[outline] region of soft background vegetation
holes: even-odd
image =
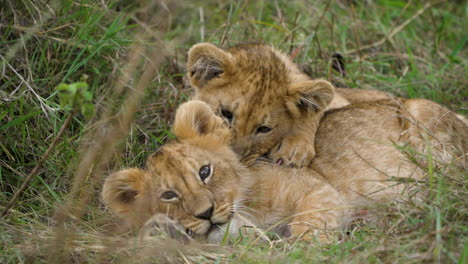
[[[195,43],[205,41],[227,46],[242,42],[262,42],[270,44],[291,55],[311,76],[328,78],[337,84],[351,87],[384,90],[399,96],[428,98],[466,115],[468,92],[467,74],[468,6],[466,1],[350,1],[346,0],[324,1],[228,1],[218,0],[190,1],[110,0],[92,1],[0,0],[0,206],[5,206],[53,140],[71,111],[60,107],[58,96],[54,89],[60,82],[70,83],[86,80],[93,94],[94,117],[75,115],[61,140],[6,217],[0,219],[0,263],[57,261],[92,262],[141,262],[145,260],[184,262],[220,262],[275,263],[293,262],[416,263],[423,262],[466,263],[468,254],[467,171],[445,172],[443,165],[429,163],[430,182],[420,184],[428,193],[428,201],[412,200],[376,210],[374,221],[356,223],[338,243],[327,245],[290,241],[267,242],[251,236],[220,247],[201,245],[181,246],[174,242],[155,241],[150,248],[143,249],[129,234],[114,236],[113,216],[99,202],[100,187],[104,178],[110,171],[129,166],[142,166],[147,155],[167,139],[174,109],[193,92],[182,82],[187,50]],[[342,76],[330,68],[333,53],[341,53],[345,58],[347,76]]]

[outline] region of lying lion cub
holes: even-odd
[[[378,91],[351,89],[337,89],[336,95],[334,87],[327,81],[320,79],[312,80],[305,74],[284,54],[270,46],[257,44],[239,45],[225,50],[208,43],[201,43],[193,46],[188,53],[187,76],[192,86],[196,88],[194,99],[206,102],[214,112],[223,117],[233,130],[237,153],[243,158],[244,162],[252,162],[267,152],[277,163],[292,167],[299,167],[308,166],[315,155],[314,140],[319,121],[325,110],[345,106],[352,102],[359,102],[389,98],[388,94]]]
[[[286,168],[270,163],[257,163],[248,169],[239,161],[239,157],[231,150],[230,145],[232,139],[230,131],[221,118],[216,116],[206,103],[199,101],[191,101],[180,106],[177,111],[173,130],[177,140],[163,146],[148,158],[145,170],[139,169],[129,169],[120,171],[109,176],[105,181],[102,196],[105,203],[115,212],[132,225],[141,226],[154,215],[165,214],[183,225],[188,234],[196,236],[206,236],[210,233],[210,241],[217,241],[225,232],[216,227],[226,224],[232,218],[231,231],[236,234],[239,227],[245,224],[266,227],[276,224],[281,220],[287,219],[286,223],[298,223],[290,228],[293,236],[298,236],[312,228],[317,230],[334,229],[341,226],[343,221],[342,213],[345,203],[340,194],[319,175],[310,169],[296,169]]]
[[[390,101],[353,106],[328,112],[323,119],[317,133],[317,155],[312,164],[313,169],[293,169],[258,161],[248,168],[240,163],[238,157],[230,148],[231,132],[205,103],[197,101],[188,102],[179,107],[173,129],[176,139],[162,147],[148,158],[146,169],[126,169],[110,175],[105,181],[102,196],[105,203],[115,212],[129,223],[140,227],[155,216],[165,215],[181,224],[187,233],[196,236],[207,236],[212,240],[218,240],[222,237],[227,224],[231,220],[229,231],[236,235],[239,227],[245,224],[268,229],[282,221],[287,224],[291,235],[296,237],[305,235],[308,239],[318,234],[320,240],[326,240],[326,231],[341,227],[350,217],[345,208],[367,205],[372,201],[383,202],[394,199],[410,189],[406,186],[396,184],[393,177],[404,177],[418,180],[424,178],[424,172],[397,149],[394,144],[407,144],[424,153],[427,148],[434,157],[449,160],[458,160],[461,166],[466,166],[466,154],[468,150],[468,129],[454,114],[437,104],[426,100],[408,100],[401,102]]]

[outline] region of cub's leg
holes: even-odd
[[[292,167],[307,167],[315,156],[315,150],[314,141],[318,126],[321,118],[329,105],[332,104],[335,97],[334,87],[326,80],[317,79],[299,82],[289,85],[287,95],[285,99],[285,105],[292,121],[292,125],[289,132],[284,135],[279,145],[270,150],[270,154],[276,163]]]
[[[315,134],[318,128],[319,121],[323,113],[321,113],[316,116],[308,120],[303,120],[303,122],[297,122],[291,130],[282,140],[277,146],[273,148],[276,152],[271,153],[271,158],[279,165],[290,167],[297,167],[299,168],[308,166],[314,157],[315,155],[315,145],[314,147]]]

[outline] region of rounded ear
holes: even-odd
[[[179,106],[176,113],[173,129],[175,136],[180,139],[186,139],[209,134],[215,134],[228,129],[224,128],[223,120],[217,116],[205,102],[193,100],[185,103]]]
[[[147,185],[144,170],[134,168],[132,169],[126,169],[109,175],[105,180],[102,192],[102,198],[105,204],[113,211],[121,217],[127,217],[135,208],[135,201],[137,196],[143,192]]]
[[[232,55],[217,47],[212,44],[208,43],[200,43],[195,45],[189,50],[188,55],[187,67],[188,71],[188,77],[190,84],[198,88],[202,88],[212,79],[217,77],[221,74],[227,71],[231,68],[231,59]]]
[[[329,104],[332,100],[335,94],[335,90],[332,84],[328,81],[319,79],[320,80],[314,80],[292,83],[288,88],[288,95],[286,99],[286,107],[293,115],[297,117],[304,113],[311,113],[315,112],[324,111]]]

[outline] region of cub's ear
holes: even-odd
[[[314,80],[299,82],[291,84],[288,88],[288,95],[286,99],[286,106],[289,111],[296,117],[300,116],[303,113],[308,113],[321,111],[325,110],[332,100],[335,94],[334,86],[328,81],[318,79],[320,80]]]
[[[188,55],[187,67],[188,73],[187,73],[190,83],[197,88],[202,88],[211,80],[217,77],[231,68],[231,59],[232,55],[217,47],[209,43],[200,43],[195,45],[189,50]]]
[[[135,210],[135,205],[134,203],[138,195],[142,193],[147,185],[145,178],[145,173],[142,169],[126,169],[112,174],[105,180],[102,192],[102,198],[105,204],[113,211],[121,217],[126,217]]]
[[[204,135],[209,134],[215,134],[220,130],[222,131],[224,127],[222,119],[216,116],[215,114],[207,104],[201,101],[193,100],[180,105],[176,112],[175,121],[174,120],[173,130],[176,137],[180,139],[186,139]]]

